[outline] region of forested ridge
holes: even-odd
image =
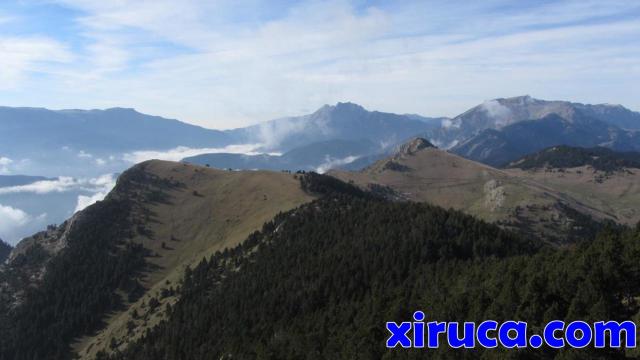
[[[0,360],[43,359],[71,359],[69,345],[74,338],[93,331],[108,312],[140,294],[141,287],[135,277],[145,268],[146,249],[131,240],[136,232],[145,232],[144,224],[150,217],[137,205],[149,201],[162,201],[162,189],[168,186],[178,186],[160,179],[154,178],[144,171],[144,165],[139,165],[122,174],[113,193],[103,201],[88,208],[82,212],[69,232],[67,246],[47,263],[42,281],[36,286],[27,288],[20,304],[14,308],[8,309],[0,304]],[[0,276],[10,279],[12,271],[28,262],[37,262],[37,253],[44,251],[37,245],[15,259]]]
[[[385,321],[408,321],[413,311],[423,309],[429,319],[441,321],[524,320],[535,332],[545,322],[551,320],[623,320],[636,316],[638,309],[636,297],[640,291],[640,267],[636,260],[640,254],[640,229],[605,228],[595,240],[564,249],[539,246],[516,235],[458,212],[418,203],[390,203],[343,186],[337,193],[324,178],[314,174],[315,178],[303,177],[306,189],[319,189],[326,194],[324,198],[278,216],[236,248],[218,253],[186,271],[178,304],[168,308],[169,318],[122,353],[100,354],[100,358],[123,359],[359,359],[425,358],[425,351],[435,358],[516,358],[607,359],[624,357],[619,350],[480,350],[452,350],[445,347],[438,350],[388,350],[385,346],[386,334]]]

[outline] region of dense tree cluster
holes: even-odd
[[[564,146],[556,146],[542,150],[533,154],[528,155],[521,159],[510,164],[508,167],[512,167],[524,169],[545,168],[570,168],[584,166],[590,166],[596,170],[606,172],[610,172],[619,171],[625,168],[640,168],[640,153],[636,152],[619,152],[603,147],[585,148],[562,145]]]
[[[0,263],[3,263],[9,255],[12,249],[12,248],[9,244],[5,243],[1,238],[0,241]]]
[[[114,290],[119,288],[126,289],[132,286],[128,280],[144,263],[142,246],[122,240],[127,237],[128,205],[122,201],[106,201],[98,207],[89,208],[84,215],[84,220],[92,226],[75,226],[69,237],[69,243],[63,254],[55,257],[48,263],[44,278],[40,286],[28,289],[23,303],[9,313],[3,321],[8,326],[0,328],[0,359],[65,359],[68,353],[68,345],[74,336],[86,333],[94,329],[105,313],[119,304],[121,300]]]

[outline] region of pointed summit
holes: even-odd
[[[426,139],[419,137],[417,137],[399,146],[396,152],[396,155],[403,156],[409,155],[413,155],[419,151],[426,148],[435,148],[435,146]]]

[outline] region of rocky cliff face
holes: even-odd
[[[9,309],[20,304],[25,292],[28,288],[38,286],[43,279],[47,263],[68,245],[68,235],[77,219],[82,218],[82,213],[78,213],[59,226],[51,225],[44,231],[37,233],[30,237],[24,239],[9,252],[0,264],[0,301],[9,304]]]

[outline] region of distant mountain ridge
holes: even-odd
[[[640,150],[640,114],[620,106],[604,105],[587,105],[562,101],[553,101],[537,100],[525,95],[524,97],[491,100],[480,105],[451,120],[451,130],[445,134],[459,136],[453,142],[452,152],[467,158],[494,166],[502,166],[525,155],[551,146],[562,145],[585,147],[601,146],[621,151],[629,151]]]
[[[345,140],[368,140],[384,148],[398,144],[419,133],[424,132],[438,125],[437,122],[425,121],[426,118],[409,115],[403,115],[367,110],[361,106],[350,102],[343,103],[339,102],[335,105],[325,105],[316,111],[308,115],[278,119],[231,131],[235,137],[241,139],[247,143],[262,143],[267,150],[278,149],[282,151],[287,151],[305,145],[321,141],[338,139]]]
[[[354,141],[370,141],[381,149],[378,153],[382,153],[411,138],[421,135],[437,146],[446,149],[450,148],[457,154],[494,165],[504,157],[504,152],[516,152],[514,160],[526,154],[552,145],[603,146],[621,150],[635,150],[640,148],[640,114],[619,105],[595,105],[534,99],[528,95],[486,101],[453,118],[429,118],[413,114],[404,115],[367,110],[359,105],[347,102],[323,106],[311,114],[277,119],[242,128],[221,131],[207,129],[170,119],[142,114],[132,109],[114,108],[103,110],[50,110],[38,108],[20,108],[0,107],[0,154],[11,159],[28,159],[33,162],[62,167],[69,163],[68,169],[88,166],[87,159],[94,159],[96,172],[106,160],[125,152],[148,150],[167,150],[179,147],[221,149],[229,145],[250,144],[256,146],[256,152],[286,152],[316,143],[335,140]],[[523,150],[511,139],[522,125],[525,131],[544,132],[549,119],[553,114],[565,120],[559,130],[573,134],[584,132],[582,141],[559,137],[555,143],[530,144]],[[237,157],[240,166],[228,166],[242,168],[248,159]],[[534,120],[544,120],[539,124],[517,125]],[[608,137],[595,134],[603,131],[613,133]],[[360,159],[372,154],[357,154]],[[233,157],[228,157],[227,162],[234,161]]]
[[[39,151],[58,151],[65,146],[88,152],[107,153],[146,149],[170,148],[180,146],[204,147],[211,146],[223,146],[233,141],[223,131],[211,130],[171,119],[143,114],[129,108],[112,108],[104,110],[50,110],[42,108],[20,108],[0,107],[0,154],[18,156]]]
[[[288,170],[295,171],[299,170],[324,172],[324,168],[328,169],[335,166],[345,165],[365,156],[383,151],[379,146],[368,140],[353,141],[337,139],[317,142],[290,150],[281,155],[270,155],[266,154],[252,155],[221,153],[205,154],[184,158],[185,162],[225,169],[246,170],[260,169],[265,170]]]

